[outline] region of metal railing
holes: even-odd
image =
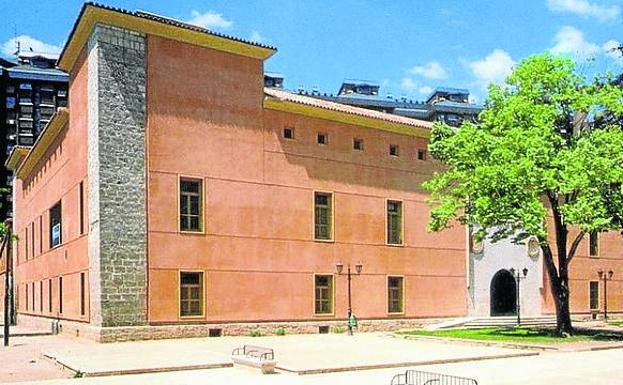
[[[249,345],[245,345],[241,348],[237,348],[232,351],[232,355],[241,355],[247,357],[252,357],[256,358],[260,360],[274,360],[274,353],[273,349],[270,349],[257,346]]]
[[[404,373],[398,374],[392,378],[391,385],[478,385],[478,382],[474,379],[429,372],[414,370],[408,370]]]

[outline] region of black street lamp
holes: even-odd
[[[614,273],[611,269],[607,272],[602,271],[604,270],[599,270],[598,273],[600,279],[603,279],[604,287],[604,319],[607,323],[608,318],[607,307],[607,299],[608,301],[607,292],[607,284],[608,280],[611,280]]]
[[[525,279],[529,270],[526,268],[522,269],[523,277],[520,273],[520,271],[516,271],[513,267],[508,271],[512,274],[516,281],[516,299],[517,321],[517,326],[520,326],[521,322],[521,317],[520,312],[521,314],[520,295],[520,285],[521,279]]]
[[[353,334],[353,326],[351,322],[352,313],[351,294],[351,280],[352,278],[350,262],[347,266],[348,298],[348,333],[351,337]],[[337,274],[340,275],[342,274],[344,265],[340,262],[337,262],[336,265]],[[357,275],[360,275],[363,267],[363,266],[360,262],[355,265],[355,270]]]

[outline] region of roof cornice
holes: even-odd
[[[85,3],[57,63],[59,68],[68,72],[72,69],[80,53],[87,43],[88,39],[96,24],[102,24],[126,29],[150,35],[158,36],[182,42],[263,60],[275,54],[276,48],[256,43],[250,42],[213,32],[205,29],[164,17],[144,12],[131,12],[120,9],[104,6],[92,3]]]
[[[51,145],[66,125],[68,121],[69,113],[68,109],[64,108],[59,108],[52,117],[30,150],[26,155],[21,162],[15,163],[11,159],[13,152],[7,163],[8,168],[15,171],[15,177],[23,180],[28,177],[35,167],[43,157]],[[8,164],[10,160],[12,164]],[[18,168],[11,167],[13,165]]]

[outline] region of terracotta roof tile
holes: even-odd
[[[428,129],[432,128],[432,123],[427,121],[409,118],[397,115],[352,106],[328,101],[273,88],[265,88],[264,91],[267,96],[294,103],[316,107],[345,113],[355,115],[401,124]]]

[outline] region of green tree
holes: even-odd
[[[475,236],[481,239],[486,236],[494,242],[510,237],[513,242],[520,243],[534,235],[539,241],[556,307],[557,332],[572,334],[569,304],[569,267],[584,236],[588,233],[621,230],[623,223],[623,131],[616,125],[594,125],[595,115],[606,111],[617,116],[623,116],[623,92],[606,76],[588,82],[576,72],[574,61],[547,53],[527,58],[515,68],[503,86],[492,85],[478,124],[466,123],[456,130],[438,122],[431,131],[430,153],[445,166],[423,185],[430,192],[431,216],[428,230],[439,231],[457,222],[478,228]]]

